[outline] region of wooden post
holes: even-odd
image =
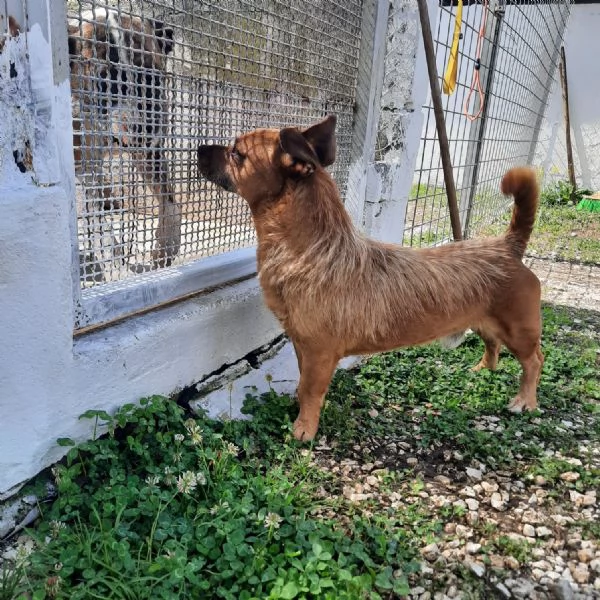
[[[565,136],[567,156],[568,171],[569,181],[572,187],[571,197],[571,201],[575,201],[575,193],[577,186],[575,176],[573,157],[571,138],[571,133],[568,90],[568,84],[566,62],[564,46],[561,46],[560,74],[563,105],[563,112],[565,127]]]
[[[435,53],[427,4],[427,0],[417,0],[421,25],[433,105],[441,157],[451,223],[454,241],[462,240],[462,231],[452,167],[441,96],[441,92],[437,72]]]

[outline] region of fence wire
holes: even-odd
[[[499,183],[503,173],[516,164],[532,164],[549,92],[554,82],[560,47],[570,9],[570,0],[484,1],[479,0],[464,5],[459,43],[456,88],[452,94],[442,96],[450,151],[464,237],[471,237],[502,215],[510,202],[499,193]],[[406,213],[404,243],[413,246],[440,244],[452,239],[446,193],[432,103],[430,96],[424,107],[424,122],[415,174]],[[455,25],[456,6],[445,2],[439,7],[434,30],[437,68],[440,86],[449,60]],[[483,95],[483,105],[473,78],[478,69]],[[481,110],[477,118],[470,120],[465,113],[475,115]],[[479,57],[478,42],[482,46]]]
[[[255,235],[245,203],[233,194],[226,194],[198,177],[195,153],[200,142],[228,143],[239,133],[255,127],[305,126],[330,113],[338,114],[338,158],[332,172],[344,195],[348,170],[362,11],[361,0],[311,0],[301,5],[274,0],[222,0],[213,2],[189,0],[67,0],[74,114],[76,173],[80,184],[77,196],[78,224],[82,287],[89,288],[147,271],[190,262],[195,259],[253,245]]]

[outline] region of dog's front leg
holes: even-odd
[[[299,414],[293,426],[294,437],[301,441],[311,441],[315,436],[318,429],[321,410],[328,387],[339,359],[338,356],[320,351],[316,352],[295,344],[301,372],[298,390]]]

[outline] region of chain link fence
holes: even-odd
[[[453,93],[442,95],[446,127],[464,237],[472,237],[504,213],[510,201],[499,194],[499,181],[510,166],[533,163],[549,92],[555,81],[560,48],[570,10],[570,1],[518,1],[484,0],[464,4],[458,44],[456,86]],[[448,242],[452,237],[446,192],[432,102],[430,94],[425,105],[420,148],[405,218],[404,243],[411,246],[433,245]],[[457,3],[443,1],[436,14],[431,15],[440,88],[449,62],[456,22]],[[385,154],[394,141],[384,137],[388,145],[380,150]]]
[[[75,140],[75,167],[80,184],[77,200],[82,287],[89,288],[126,279],[136,274],[254,245],[254,231],[246,204],[234,194],[224,194],[199,177],[196,168],[196,148],[201,142],[230,143],[236,134],[255,127],[304,126],[330,113],[338,114],[338,159],[332,172],[344,194],[349,164],[354,99],[362,14],[361,1],[313,0],[300,5],[269,0],[205,2],[186,0],[148,0],[68,1]]]

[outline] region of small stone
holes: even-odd
[[[455,533],[456,529],[456,523],[450,522],[449,522],[444,525],[444,532],[447,534],[451,534]]]
[[[572,482],[576,481],[580,478],[580,474],[576,472],[570,471],[566,471],[568,472],[565,472],[560,475],[560,479],[567,482]]]
[[[438,558],[440,551],[438,546],[436,543],[432,543],[421,549],[421,553],[424,558],[430,562],[434,562]]]
[[[378,478],[372,475],[371,475],[366,478],[366,483],[370,485],[371,486],[375,487],[377,486],[379,482]]]
[[[552,530],[545,526],[541,526],[536,528],[536,533],[538,537],[550,537],[552,534]]]
[[[581,506],[583,502],[583,499],[584,495],[574,490],[569,490],[569,495],[571,502],[575,504],[575,506]]]
[[[505,556],[504,559],[505,567],[512,570],[516,570],[520,568],[520,564],[518,560],[512,556]]]
[[[502,598],[510,599],[512,595],[509,589],[502,583],[497,583],[495,587],[496,589],[499,593]]]
[[[476,480],[479,481],[481,480],[483,475],[481,471],[481,470],[473,468],[468,467],[466,470],[466,474],[471,478]]]
[[[573,579],[578,583],[583,584],[587,583],[589,580],[589,572],[586,565],[580,563],[572,572]]]
[[[571,586],[568,580],[564,579],[560,579],[555,585],[551,587],[551,592],[556,600],[574,600],[574,594]]]
[[[441,485],[448,486],[451,484],[451,480],[449,477],[442,475],[437,475],[434,477],[434,481],[441,484]]]
[[[537,475],[534,479],[535,484],[541,486],[545,485],[547,482],[547,481],[543,476],[539,475]]]
[[[473,536],[473,532],[472,528],[466,526],[461,524],[457,524],[456,527],[455,531],[458,536],[462,538],[470,538]]]
[[[595,491],[591,492],[586,492],[583,496],[582,501],[582,505],[585,506],[594,506],[596,503],[596,495]]]
[[[472,542],[468,542],[465,547],[466,552],[469,554],[475,554],[479,552],[481,548],[481,544]]]
[[[490,566],[493,568],[500,569],[504,569],[504,559],[502,556],[494,554],[490,554],[488,557],[490,562]]]
[[[480,485],[487,494],[490,494],[497,491],[499,488],[498,484],[494,482],[491,483],[486,481],[482,481]]]
[[[578,559],[583,563],[589,563],[594,557],[594,552],[589,548],[581,548],[577,553]]]
[[[600,573],[600,558],[595,558],[595,559],[591,561],[589,565],[591,569],[599,573]]]
[[[503,502],[501,494],[497,492],[494,492],[491,497],[490,502],[491,505],[494,509],[499,510],[503,510],[504,508],[504,502]]]
[[[524,599],[528,599],[532,598],[533,592],[535,591],[535,587],[534,583],[527,579],[523,578],[518,578],[513,580],[506,580],[505,584],[510,587],[512,593],[515,598]]]
[[[467,498],[465,502],[470,511],[477,511],[479,507],[479,503],[476,499],[472,498]]]
[[[462,489],[461,489],[459,493],[461,496],[465,496],[473,498],[477,497],[476,496],[476,494],[473,488],[469,486],[467,486]]]
[[[535,528],[531,525],[527,523],[527,524],[523,525],[523,534],[528,537],[535,537],[536,533],[536,532]]]
[[[485,567],[483,564],[477,563],[468,562],[466,563],[468,567],[476,576],[482,578],[485,573]]]
[[[411,466],[417,465],[418,463],[418,459],[414,457],[410,457],[406,459],[407,464]]]
[[[373,408],[369,410],[368,413],[370,417],[375,418],[379,415],[378,411],[375,409]]]

